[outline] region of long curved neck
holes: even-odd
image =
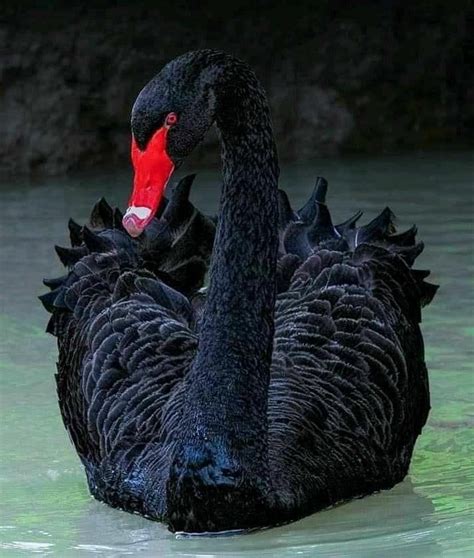
[[[248,80],[245,93],[228,97],[220,104],[220,109],[228,118],[218,118],[217,122],[222,142],[223,180],[218,226],[210,271],[210,281],[198,355],[198,362],[205,354],[208,367],[211,359],[215,361],[214,366],[223,366],[220,357],[223,351],[230,357],[238,357],[240,362],[236,364],[241,378],[246,372],[246,361],[250,358],[269,368],[273,336],[273,316],[275,300],[275,273],[278,242],[277,223],[277,206],[278,164],[267,103],[264,95],[257,82]],[[232,112],[226,110],[228,102],[232,108]],[[251,363],[250,370],[255,371],[255,363]]]
[[[249,477],[253,468],[263,475],[266,459],[268,385],[274,328],[275,278],[278,242],[277,219],[278,204],[277,199],[278,163],[266,98],[253,73],[244,66],[223,74],[216,90],[216,121],[222,142],[223,179],[218,228],[213,252],[206,306],[201,329],[197,355],[186,381],[186,392],[181,425],[184,433],[180,443],[181,463],[199,469],[199,452],[207,454],[205,462],[214,464],[231,462]]]
[[[229,421],[223,425],[222,414],[218,420],[218,429],[230,429],[234,437],[236,429],[254,436],[262,429],[266,431],[266,405],[273,337],[276,259],[278,243],[277,222],[277,196],[278,166],[268,114],[254,99],[247,99],[244,107],[239,107],[248,116],[248,122],[226,128],[224,123],[220,122],[220,132],[223,148],[223,181],[218,226],[212,260],[207,301],[200,337],[199,349],[194,369],[206,391],[205,404],[213,405],[219,401]]]

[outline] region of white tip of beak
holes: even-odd
[[[147,207],[140,207],[130,206],[127,210],[124,216],[135,215],[138,219],[142,220],[146,219],[150,216],[151,212],[151,209]]]
[[[152,212],[150,208],[144,207],[138,207],[132,206],[127,209],[122,221],[123,225],[127,231],[132,237],[136,237],[141,234],[148,223],[150,219]]]

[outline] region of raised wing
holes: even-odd
[[[149,455],[160,456],[165,467],[175,421],[179,418],[182,379],[188,371],[197,347],[196,315],[191,301],[203,284],[211,252],[215,226],[213,221],[196,210],[187,199],[192,177],[183,180],[174,191],[162,214],[139,240],[132,240],[121,228],[121,215],[102,200],[95,206],[91,216],[91,225],[95,230],[70,222],[72,248],[56,248],[60,259],[69,269],[65,276],[45,282],[52,290],[40,299],[52,315],[47,330],[58,338],[59,353],[57,387],[63,421],[86,469],[91,492],[112,504],[119,488],[122,506],[128,490],[131,508],[143,501],[138,493],[147,488],[134,477],[134,469],[142,470]]]
[[[270,463],[279,493],[286,495],[288,505],[315,507],[314,503],[303,500],[309,494],[320,494],[320,506],[352,496],[367,493],[366,479],[371,479],[371,489],[386,487],[403,478],[406,473],[415,440],[426,420],[429,409],[429,394],[422,339],[419,327],[421,308],[433,298],[437,287],[423,281],[429,272],[412,270],[411,266],[423,247],[415,241],[416,228],[396,236],[392,213],[388,209],[365,227],[355,228],[359,213],[341,225],[333,226],[325,201],[327,185],[321,178],[310,200],[296,215],[288,210],[289,218],[282,234],[280,262],[280,274],[287,283],[277,297],[273,362],[269,396],[269,433]]]

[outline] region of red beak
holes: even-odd
[[[141,151],[132,136],[131,156],[135,172],[133,192],[129,200],[128,208],[123,218],[123,226],[132,237],[138,237],[153,218],[160,204],[167,183],[174,169],[174,164],[166,152],[166,139],[169,127],[163,126],[157,130],[150,140],[145,150]]]

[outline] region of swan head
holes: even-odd
[[[165,188],[173,172],[201,141],[215,120],[215,101],[214,86],[220,65],[216,59],[220,53],[212,51],[196,51],[184,55],[170,62],[143,89],[138,96],[132,109],[131,122],[132,139],[131,144],[131,156],[134,169],[134,182],[133,189],[123,221],[124,226],[131,236],[137,237],[152,220],[161,202]]]

